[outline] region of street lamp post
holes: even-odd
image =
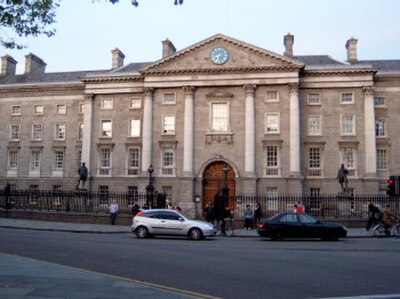
[[[224,185],[222,189],[223,196],[224,200],[224,205],[223,203],[224,208],[225,208],[228,202],[229,198],[229,188],[227,182],[227,175],[229,170],[227,164],[225,164],[222,170],[224,174]]]
[[[153,208],[154,192],[153,180],[152,175],[154,171],[154,169],[151,164],[147,170],[149,175],[149,182],[147,186],[146,187],[146,203],[148,207]]]

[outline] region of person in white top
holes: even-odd
[[[110,215],[111,223],[113,226],[115,223],[116,218],[119,208],[119,207],[116,201],[117,200],[113,200],[109,207],[109,211]]]

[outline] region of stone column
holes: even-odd
[[[183,164],[183,172],[184,176],[193,177],[193,166],[194,144],[194,86],[188,86],[184,87],[185,97],[184,125],[184,141]]]
[[[245,119],[245,176],[250,177],[254,177],[255,175],[255,114],[255,95],[256,85],[249,84],[244,86],[246,94]]]
[[[290,89],[290,176],[300,176],[300,115],[299,102],[298,87],[298,83],[289,85]]]
[[[91,154],[91,146],[93,117],[93,106],[94,94],[85,94],[84,110],[83,121],[83,126],[82,149],[82,153],[81,160],[85,163],[90,177],[92,175],[91,160],[90,158]]]
[[[143,119],[142,154],[142,161],[141,166],[142,170],[142,174],[147,174],[147,169],[152,163],[152,148],[153,116],[153,89],[148,87],[145,91],[144,103],[143,114]]]
[[[363,86],[364,94],[364,120],[365,128],[364,126],[365,134],[365,176],[370,177],[376,177],[376,149],[375,126],[375,111],[374,107],[373,86]]]

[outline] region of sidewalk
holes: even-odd
[[[106,234],[121,233],[131,233],[130,226],[109,225],[97,224],[72,223],[62,222],[56,222],[32,220],[4,218],[0,218],[0,227],[7,228],[52,231],[59,231],[81,233],[102,233]],[[365,238],[374,237],[372,231],[366,231],[362,228],[348,228],[348,238]],[[235,229],[233,235],[235,237],[258,237],[257,230],[251,230]]]

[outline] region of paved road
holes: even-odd
[[[130,234],[97,234],[37,231],[17,229],[0,229],[0,252],[32,258],[85,269],[110,275],[152,283],[161,286],[176,288],[175,296],[190,296],[177,290],[186,290],[201,294],[225,298],[322,298],[326,297],[385,294],[388,299],[390,294],[400,294],[400,288],[397,275],[389,275],[397,272],[400,261],[400,239],[355,238],[337,242],[297,241],[272,242],[253,237],[245,238],[228,238],[218,237],[209,241],[191,242],[184,239],[160,238],[145,240],[138,240]],[[2,286],[4,277],[0,276]]]

